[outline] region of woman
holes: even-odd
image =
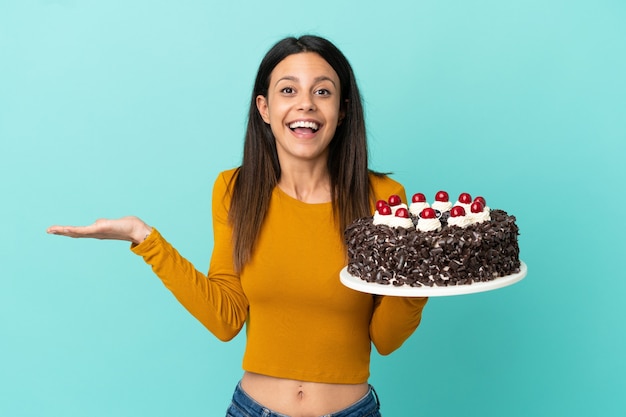
[[[342,286],[337,275],[346,262],[342,232],[351,221],[371,214],[375,201],[399,193],[406,201],[404,187],[386,176],[368,171],[364,121],[360,96],[351,67],[342,53],[330,41],[314,36],[282,39],[266,54],[258,70],[250,106],[242,166],[221,173],[214,184],[212,205],[214,246],[207,277],[196,270],[156,230],[135,217],[99,221],[85,227],[53,226],[47,232],[68,236],[132,241],[131,249],[143,258],[183,305],[219,339],[230,340],[246,325],[247,342],[243,362],[244,375],[236,388],[227,416],[285,415],[290,416],[380,416],[378,401],[368,382],[371,342],[381,354],[388,354],[399,347],[419,324],[426,298],[381,297],[357,292]]]

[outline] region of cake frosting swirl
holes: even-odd
[[[464,207],[464,205],[456,205],[451,209],[451,213],[448,219],[448,225],[457,227],[464,228],[474,223],[473,219],[466,215],[467,210]]]
[[[431,207],[436,210],[440,212],[445,212],[450,210],[452,206],[452,203],[448,201],[435,201],[432,205]]]
[[[395,214],[384,215],[377,212],[373,215],[373,225],[385,225],[389,227],[398,228],[398,227],[405,228],[409,228],[414,226],[412,220],[407,217],[396,216]]]
[[[412,216],[417,217],[421,213],[424,208],[430,208],[430,206],[426,199],[425,195],[422,193],[415,193],[412,197],[412,201],[409,207],[409,211]]]
[[[441,223],[439,219],[435,218],[425,219],[427,218],[419,218],[416,227],[417,230],[424,232],[434,231],[438,231],[441,230]]]

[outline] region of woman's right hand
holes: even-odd
[[[136,216],[128,216],[117,219],[98,219],[93,224],[86,226],[62,226],[56,225],[48,228],[46,233],[76,238],[88,238],[118,240],[128,241],[137,244],[141,243],[151,233],[152,228]]]

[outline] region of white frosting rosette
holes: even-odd
[[[430,219],[419,218],[417,224],[416,229],[419,231],[425,232],[430,231],[437,231],[441,230],[441,224],[440,220],[436,218]]]
[[[448,201],[445,202],[441,201],[435,201],[432,205],[431,207],[436,210],[442,213],[450,210],[451,206],[452,208],[452,203]]]
[[[408,209],[407,205],[405,203],[401,203],[399,204],[394,206],[390,206],[390,207],[392,211],[392,216],[393,214],[394,216],[398,209],[403,208]]]
[[[404,228],[406,229],[414,227],[413,223],[410,218],[401,217],[395,216],[389,216],[393,218],[390,220],[388,225],[391,227],[398,228]]]
[[[484,207],[484,208],[481,212],[477,213],[472,213],[471,211],[466,215],[470,220],[472,224],[480,223],[491,220],[490,214],[490,210],[488,207]]]
[[[459,206],[463,207],[466,213],[470,213],[471,209],[471,203],[461,203],[461,202],[457,200],[453,206]]]
[[[464,228],[474,223],[474,221],[467,215],[462,215],[464,216],[449,217],[447,223],[448,221],[448,225],[457,227]]]
[[[376,210],[373,216],[373,224],[376,225],[387,224],[387,218],[392,217],[392,215],[386,214],[388,215],[384,215],[380,214],[378,210]]]
[[[471,209],[472,199],[471,195],[468,193],[464,192],[459,195],[457,200],[453,206],[458,206],[462,207],[465,211],[465,213],[469,213]],[[460,201],[462,200],[466,202],[464,202]]]
[[[419,215],[424,208],[428,208],[431,206],[426,202],[414,202],[409,206],[409,210],[411,214],[415,216],[419,216]]]
[[[413,223],[410,218],[401,217],[393,215],[380,215],[377,210],[373,217],[373,224],[376,225],[381,225],[381,224],[396,228],[409,228],[413,227]]]

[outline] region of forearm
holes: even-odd
[[[195,269],[191,262],[182,257],[155,229],[143,243],[131,247],[133,252],[143,257],[146,263],[150,265],[155,273],[183,306],[218,338],[225,341],[233,338],[241,329],[246,319],[248,304],[237,276],[218,276],[210,278]]]
[[[400,347],[404,342],[415,330],[420,324],[422,315],[422,311],[428,299],[420,297],[415,298],[401,297],[383,296],[376,299],[376,305],[370,326],[370,336],[378,352],[383,355],[389,354]]]

